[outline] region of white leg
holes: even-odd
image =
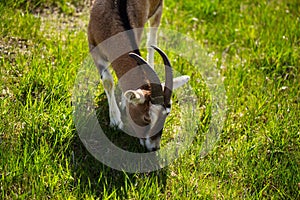
[[[108,70],[104,70],[102,74],[102,80],[105,91],[108,99],[109,109],[110,122],[110,126],[114,127],[115,126],[119,127],[121,129],[123,128],[123,124],[121,120],[121,114],[119,108],[118,108],[114,92],[114,85],[113,78],[109,71]]]
[[[157,30],[159,30],[155,27],[151,27],[149,32],[148,35],[147,45],[148,47],[147,60],[150,65],[150,66],[154,68],[154,49],[150,47],[152,46],[150,45],[152,45],[156,46],[157,44]]]
[[[91,51],[95,64],[100,72],[105,92],[107,96],[109,106],[110,126],[116,127],[114,126],[118,126],[121,130],[123,128],[123,124],[121,120],[121,114],[116,102],[116,100],[114,92],[114,81],[112,76],[108,69],[109,63],[103,59],[101,55],[99,50],[97,48],[93,48],[93,50]]]
[[[122,91],[121,97],[121,101],[119,105],[120,105],[121,110],[125,110],[126,104],[126,99]]]
[[[154,68],[154,49],[150,47],[152,46],[150,45],[157,45],[157,36],[158,26],[159,28],[162,12],[162,6],[161,4],[153,16],[151,17],[150,22],[150,30],[148,34],[148,39],[147,43],[148,47],[147,61],[149,62],[150,66]]]

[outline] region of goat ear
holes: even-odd
[[[177,77],[173,79],[173,90],[178,88],[180,87],[189,81],[190,77],[186,75],[182,75],[184,76]],[[165,83],[162,83],[162,87],[164,88]]]
[[[139,90],[129,90],[124,93],[124,95],[126,99],[129,103],[136,104],[143,104],[145,101],[145,97],[142,91],[143,90],[137,89]]]

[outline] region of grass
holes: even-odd
[[[219,1],[176,1],[166,0],[162,24],[163,28],[175,30],[191,37],[205,48],[223,77],[227,96],[227,118],[219,140],[212,151],[204,158],[199,156],[203,139],[201,131],[187,152],[168,167],[156,172],[135,174],[116,171],[102,164],[89,154],[78,137],[72,118],[71,94],[77,71],[88,54],[86,34],[86,26],[88,19],[87,9],[69,9],[65,0],[56,5],[50,1],[31,1],[26,6],[10,1],[0,2],[0,74],[0,99],[0,199],[194,199],[300,199],[300,132],[299,127],[300,73],[300,6],[297,0],[283,1],[235,1],[231,0]],[[203,114],[201,121],[204,131],[210,123],[204,123],[209,115],[209,102],[205,87],[201,81],[201,74],[191,70],[186,62],[175,56],[170,56],[177,71],[191,75],[191,84],[198,98]],[[98,112],[104,114],[106,108],[104,104]],[[98,103],[106,97],[99,95]]]

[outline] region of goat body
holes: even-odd
[[[163,0],[96,0],[91,10],[90,19],[88,29],[88,39],[90,52],[99,71],[108,100],[109,106],[110,126],[118,126],[121,130],[124,126],[121,117],[121,113],[117,104],[114,92],[114,84],[112,76],[107,68],[110,62],[119,80],[119,85],[122,91],[122,97],[124,100],[123,107],[129,117],[129,122],[132,129],[140,139],[140,143],[145,146],[151,151],[159,149],[161,136],[163,127],[166,117],[170,110],[173,85],[173,79],[171,65],[165,53],[156,47],[156,40],[157,29],[160,23],[162,12]],[[165,65],[166,77],[166,83],[163,88],[158,77],[153,68],[154,60],[154,49],[163,57]],[[138,48],[141,38],[143,28],[149,20],[151,29],[150,30],[147,45],[149,46],[147,58],[148,62],[141,58]],[[188,81],[189,77],[184,76],[175,80],[177,86],[181,86]],[[98,45],[117,35],[118,36],[116,40],[104,46]],[[123,53],[115,58],[115,51],[123,49]]]

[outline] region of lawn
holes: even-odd
[[[17,2],[11,1],[0,1],[0,191],[0,199],[300,199],[300,25],[300,4],[298,0],[275,0],[271,1],[245,0],[240,1],[226,0],[179,1],[165,0],[165,4],[161,28],[184,35],[189,38],[206,52],[206,58],[210,60],[208,65],[218,72],[226,93],[224,110],[226,118],[218,138],[203,156],[203,145],[213,117],[213,103],[205,75],[198,70],[198,63],[191,63],[163,47],[168,53],[176,71],[191,76],[190,85],[198,100],[197,105],[198,117],[193,121],[197,122],[196,134],[187,150],[171,164],[159,170],[147,173],[131,173],[115,170],[101,163],[88,152],[79,137],[73,119],[72,95],[78,71],[88,56],[88,48],[86,30],[89,16],[88,12],[89,6],[78,0],[67,1],[34,0]],[[95,100],[98,116],[104,126],[108,124],[107,103],[100,85]],[[172,126],[178,124],[177,114],[180,110],[178,102],[180,91],[173,98],[175,105],[163,136],[163,142],[171,138]],[[112,134],[112,139],[117,140],[123,133],[108,128],[108,132]],[[167,41],[171,34],[158,37],[163,41]],[[131,143],[125,142],[127,147],[131,148]]]

